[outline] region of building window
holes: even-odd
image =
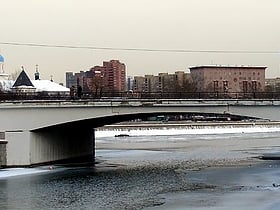
[[[213,86],[214,92],[218,91],[218,81],[216,80],[217,81],[213,81]]]
[[[252,81],[252,91],[255,92],[257,91],[257,81]]]
[[[224,92],[228,92],[228,81],[223,81],[223,90]]]
[[[243,92],[248,92],[248,81],[243,81]]]

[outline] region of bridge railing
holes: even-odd
[[[93,99],[106,98],[117,98],[140,99],[280,99],[280,92],[225,92],[170,92],[133,92],[127,91],[129,92],[103,92],[98,94],[84,93],[82,97],[83,98]]]
[[[108,99],[112,98],[117,99],[280,99],[280,92],[137,92],[127,91],[125,92],[104,92],[96,94],[89,92],[84,92],[80,95],[70,96],[69,93],[54,92],[50,93],[45,92],[33,93],[0,93],[0,102],[9,101],[35,100],[78,100],[76,99],[93,100]]]

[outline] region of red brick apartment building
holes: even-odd
[[[81,86],[84,91],[91,91],[98,92],[96,91],[109,92],[119,92],[126,91],[126,66],[118,60],[112,60],[108,61],[104,61],[102,66],[95,66],[91,68],[87,71],[80,71],[79,73],[67,72],[66,75],[66,86],[69,87],[73,86],[76,87]]]
[[[122,63],[118,60],[111,60],[108,62],[103,62],[104,72],[104,90],[111,91],[118,91],[118,92],[127,90],[126,89],[126,69],[125,64]]]
[[[204,66],[198,66],[190,68],[190,72],[192,79],[196,86],[198,92],[261,92],[265,90],[265,71],[266,67],[256,66],[221,66],[208,65]]]

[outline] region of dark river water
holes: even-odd
[[[181,186],[174,170],[160,170],[152,168],[144,168],[136,170],[110,170],[101,172],[97,172],[92,168],[68,169],[58,172],[54,172],[46,175],[33,175],[17,178],[12,178],[0,181],[0,186],[1,190],[0,197],[0,205],[1,209],[62,209],[66,208],[71,209],[140,209],[146,206],[155,205],[162,202],[155,197],[158,193],[169,192],[175,190],[180,190]]]
[[[199,134],[190,136],[186,135],[154,136],[132,136],[118,140],[114,137],[99,137],[97,144],[97,165],[81,167],[51,166],[40,167],[33,169],[39,173],[30,174],[29,169],[16,169],[0,170],[0,209],[236,209],[237,205],[239,209],[279,209],[280,205],[278,201],[280,196],[280,173],[278,160],[258,161],[252,165],[248,159],[264,154],[277,154],[280,143],[279,132],[265,133],[214,134],[210,135]],[[150,149],[146,147],[154,148],[157,144],[159,149]],[[140,144],[147,149],[139,148]],[[239,162],[238,166],[231,162]],[[209,167],[215,163],[217,167]],[[8,171],[7,177],[2,175]],[[243,158],[247,161],[241,163]],[[20,170],[20,175],[15,175]],[[111,146],[111,149],[104,149]]]

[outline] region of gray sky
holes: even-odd
[[[0,0],[0,13],[1,17],[0,42],[27,43],[58,45],[67,45],[89,47],[136,48],[182,50],[271,51],[280,52],[280,0],[274,0],[23,0]],[[213,53],[191,53],[124,51],[53,48],[4,45],[0,43],[0,53],[5,57],[5,71],[12,74],[23,65],[28,73],[32,77],[35,70],[35,65],[38,64],[42,79],[49,79],[51,74],[56,82],[65,82],[65,72],[85,70],[94,65],[102,65],[103,60],[118,59],[127,65],[127,75],[157,74],[159,72],[173,73],[177,70],[186,70],[191,66],[209,64],[236,65],[255,65],[268,66],[266,77],[280,77],[280,53],[265,54]]]

